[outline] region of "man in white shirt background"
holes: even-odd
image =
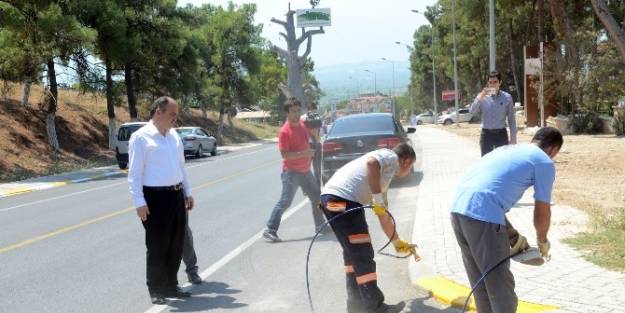
[[[175,100],[169,97],[160,97],[152,104],[150,112],[150,122],[132,135],[129,142],[129,169],[128,178],[132,199],[145,230],[145,240],[147,251],[146,274],[148,290],[153,304],[165,304],[167,297],[181,298],[190,296],[190,292],[184,292],[178,287],[177,274],[181,262],[186,222],[186,210],[192,210],[194,203],[184,164],[184,150],[181,140],[173,127],[177,120],[178,106]]]

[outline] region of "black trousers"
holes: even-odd
[[[155,190],[148,187],[143,187],[144,195],[150,213],[146,221],[142,222],[145,229],[145,243],[147,248],[146,259],[146,276],[148,289],[151,295],[162,293],[178,286],[177,273],[181,263],[186,223],[185,200],[183,190],[173,191]]]
[[[482,129],[481,132],[480,139],[481,157],[498,147],[506,145],[509,143],[508,134],[505,128],[501,129]]]
[[[384,295],[377,285],[376,264],[374,260],[374,251],[372,246],[364,211],[358,210],[347,214],[331,222],[330,224],[343,250],[343,254],[346,278],[347,298],[347,312],[383,312],[386,308],[384,301]],[[322,195],[320,205],[325,215],[328,220],[349,209],[362,206],[362,204],[354,202],[332,195]]]

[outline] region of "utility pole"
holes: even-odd
[[[395,118],[396,116],[396,109],[395,90],[395,77],[394,62],[383,57],[382,56],[381,60],[390,62],[392,65],[392,90],[391,95],[392,113]]]
[[[456,37],[455,14],[455,5],[457,1],[453,0],[452,5],[452,26],[453,34],[453,55],[454,77],[454,89],[455,93],[454,97],[455,103],[456,126],[459,126],[459,114],[458,109],[459,111],[458,98],[459,94],[458,89],[457,67],[456,52]]]
[[[436,124],[438,119],[437,100],[436,79],[435,70],[434,49],[435,45],[434,26],[433,22],[428,20],[431,26],[431,49],[432,69],[432,73],[433,95],[433,104],[434,110],[433,119],[433,123]],[[411,10],[412,12],[423,15],[427,20],[427,16],[423,13],[417,10]],[[413,47],[408,47],[411,48]]]
[[[274,45],[272,48],[287,65],[288,75],[288,84],[285,88],[284,84],[280,86],[281,91],[288,97],[295,97],[304,105],[303,109],[307,109],[304,97],[304,89],[302,83],[302,69],[311,51],[312,39],[313,35],[325,33],[322,26],[317,30],[313,30],[305,31],[305,28],[302,28],[302,34],[298,39],[295,33],[295,23],[294,19],[295,11],[291,10],[289,2],[286,22],[273,18],[272,17],[271,22],[284,26],[286,33],[280,31],[280,35],[286,40],[287,46],[286,50]],[[307,40],[307,47],[303,56],[298,55],[300,45]]]
[[[371,71],[367,69],[367,70],[364,71],[370,73],[374,75],[374,95],[377,95],[377,75],[376,73]]]
[[[495,7],[494,0],[489,0],[489,68],[490,72],[496,71],[496,62],[495,55],[496,57],[495,34]]]

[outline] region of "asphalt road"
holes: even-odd
[[[190,212],[190,225],[193,231],[199,267],[205,281],[202,285],[189,287],[194,296],[188,299],[171,301],[169,306],[151,306],[145,284],[145,258],[144,231],[132,207],[125,175],[81,183],[0,199],[0,312],[258,312],[309,312],[306,290],[305,273],[306,254],[314,229],[309,204],[299,191],[278,233],[286,242],[274,244],[265,242],[259,235],[280,192],[280,158],[276,144],[269,143],[216,156],[188,160],[187,166],[197,208]],[[320,237],[313,247],[310,265],[312,297],[317,312],[345,312],[344,274],[339,246],[332,234]],[[427,293],[412,286],[408,279],[406,259],[400,260],[378,255],[378,279],[389,303],[412,299],[412,309],[405,312],[446,312],[428,297]],[[420,166],[410,178],[395,184],[389,195],[392,210],[398,222],[398,230],[402,237],[410,238],[420,174]],[[375,217],[367,213],[375,247],[380,247],[385,241]],[[180,283],[187,283],[182,264],[179,276]]]

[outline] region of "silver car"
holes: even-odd
[[[460,123],[461,122],[470,122],[472,118],[472,114],[470,113],[470,109],[466,108],[462,108],[458,110],[458,114],[457,115],[455,111],[451,111],[450,113],[441,115],[438,120],[438,123],[446,125],[449,125],[456,122],[458,119]]]
[[[417,125],[428,124],[434,123],[434,118],[433,113],[428,111],[420,114],[416,116],[416,123]]]
[[[217,140],[210,132],[199,127],[180,127],[175,129],[178,133],[182,140],[185,152],[185,155],[193,155],[196,157],[202,157],[205,152],[209,152],[213,156],[217,156]]]

